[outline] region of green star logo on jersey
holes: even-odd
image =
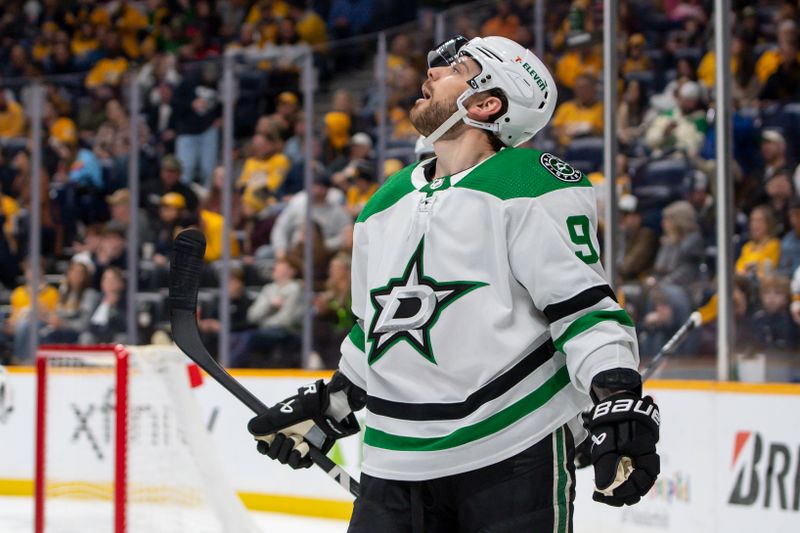
[[[430,338],[430,331],[446,307],[469,292],[488,284],[480,282],[440,282],[424,274],[424,236],[409,261],[401,277],[391,279],[387,285],[370,291],[370,296],[375,312],[368,334],[371,345],[368,356],[368,362],[371,366],[398,342],[406,341],[421,355],[430,362],[436,364]]]

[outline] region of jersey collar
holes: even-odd
[[[429,181],[426,179],[425,174],[426,167],[435,163],[436,158],[435,156],[422,161],[411,171],[411,184],[417,191],[429,184]],[[449,177],[450,186],[456,185],[459,181],[465,177],[478,167],[498,154],[500,152],[495,152],[495,153],[485,158],[477,163],[473,166],[450,176]]]

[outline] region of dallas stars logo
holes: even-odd
[[[430,340],[430,330],[435,324],[441,313],[447,306],[474,289],[487,285],[481,282],[439,282],[425,275],[423,266],[424,236],[404,270],[402,277],[391,279],[386,286],[374,289],[369,293],[375,312],[368,334],[371,346],[368,356],[368,364],[372,364],[382,357],[392,346],[401,341],[406,341],[421,355],[432,363],[436,364]]]

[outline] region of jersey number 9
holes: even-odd
[[[571,216],[566,219],[568,231],[572,242],[579,247],[574,254],[588,265],[599,261],[599,256],[592,243],[591,236],[591,226],[588,217],[584,215]]]

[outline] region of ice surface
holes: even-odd
[[[252,515],[263,533],[290,531],[294,533],[345,533],[348,526],[345,521],[317,519],[270,513],[253,512]],[[46,529],[48,533],[100,533],[111,530],[104,528],[105,519],[91,517],[98,514],[96,503],[89,501],[61,502],[68,505],[59,511],[60,520],[56,527]],[[33,499],[28,497],[0,497],[0,533],[33,533]],[[134,531],[130,533],[145,533]]]

